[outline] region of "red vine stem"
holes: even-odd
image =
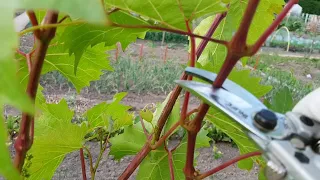
[[[80,157],[82,170],[82,174],[83,180],[87,180],[86,173],[86,168],[85,161],[84,157],[83,148],[80,148]]]
[[[160,137],[162,130],[167,120],[179,95],[182,89],[180,86],[176,86],[171,94],[171,95],[168,101],[161,114],[157,123],[158,130],[155,133],[155,140],[158,141]],[[188,76],[186,75],[188,74],[183,73],[181,78],[179,79],[184,80],[186,80]]]
[[[36,16],[34,11],[30,10],[29,10],[26,12],[33,27],[34,26],[38,26],[39,24]],[[40,29],[35,29],[33,33],[35,37],[40,38]]]
[[[174,131],[175,130],[180,126],[180,121],[177,122],[170,128],[168,132],[159,139],[156,144],[152,145],[151,147],[153,150],[157,148],[165,142],[165,141]]]
[[[233,68],[236,64],[237,62],[241,57],[228,52],[224,63],[220,70],[216,79],[213,84],[214,87],[217,88],[221,87],[223,83],[227,78],[228,76],[231,72]]]
[[[209,109],[209,105],[205,104],[201,104],[198,112],[194,120],[193,120],[195,128],[194,130],[190,131],[188,131],[188,137],[187,148],[186,161],[184,169],[184,172],[187,180],[192,180],[195,174],[194,161],[194,155],[196,140],[197,135],[201,128],[201,125],[204,118],[206,114]]]
[[[158,130],[156,131],[154,136],[156,140],[159,140],[160,135],[165,124],[167,120],[180,93],[182,89],[180,86],[176,86],[172,93],[171,94],[170,98],[160,116],[157,124]],[[119,180],[121,180],[128,179],[130,176],[140,164],[144,158],[148,155],[148,153],[152,150],[149,142],[150,138],[149,137],[147,141],[140,151],[134,158],[124,171],[119,178]],[[181,78],[180,79],[182,80],[187,80],[187,76],[184,72]]]
[[[146,143],[142,148],[141,150],[135,157],[128,166],[118,179],[121,180],[125,180],[129,178],[130,176],[141,163],[144,158],[148,155],[151,150],[149,143]]]
[[[64,17],[60,19],[58,23],[61,23],[68,18],[69,18],[69,15],[65,15]]]
[[[27,87],[27,93],[32,100],[35,100],[36,95],[37,91],[42,67],[44,60],[50,41],[54,38],[56,28],[52,28],[41,32],[40,37],[41,38],[37,38],[38,43],[36,43],[40,46],[36,49],[34,62],[32,66]],[[34,117],[26,113],[22,113],[22,119],[20,125],[20,131],[14,146],[16,151],[16,154],[14,160],[14,164],[18,171],[21,172],[23,166],[27,151],[31,148],[33,140],[33,129],[32,129],[34,121]],[[45,21],[46,24],[56,23],[58,18],[58,13],[52,11],[48,11]]]
[[[172,152],[173,151],[169,150],[168,149],[165,143],[164,142],[164,147],[168,155],[168,161],[169,165],[170,175],[171,180],[174,180],[175,179],[174,174],[173,163]]]
[[[29,53],[25,55],[27,56],[26,57],[27,65],[29,73],[31,73],[31,69],[32,65],[31,56],[33,54]]]
[[[106,13],[108,14],[106,15],[109,15],[116,12],[120,10],[119,8],[115,8],[110,11]]]
[[[195,127],[194,131],[190,130],[188,130],[188,138],[186,159],[186,163],[184,168],[184,172],[186,177],[186,179],[193,179],[194,173],[195,173],[195,169],[193,165],[194,159],[194,155],[196,139],[198,131],[200,130],[202,121],[206,114],[209,108],[210,107],[206,104],[201,104],[199,110],[199,111],[193,122]],[[210,28],[206,34],[207,38],[212,36],[219,25],[225,17],[227,13],[225,13],[217,15]],[[208,42],[209,41],[203,40],[200,44],[197,51],[197,57],[198,59],[206,46]],[[192,58],[195,58],[194,54]],[[196,48],[191,48],[194,49]]]
[[[213,23],[210,27],[210,28],[206,34],[205,37],[212,37],[214,33],[218,26],[225,17],[226,17],[227,13],[227,12],[220,14],[216,15],[216,16]],[[197,49],[196,55],[198,59],[207,45],[209,41],[207,40],[202,40]]]
[[[171,128],[170,128],[168,132],[164,133],[166,134],[162,136],[156,143],[157,144],[152,145],[151,147],[153,150],[157,148],[165,142],[165,141],[174,131],[175,130],[181,125],[181,121],[176,122]],[[197,108],[187,113],[189,114],[186,115],[186,119],[190,117],[188,116],[191,116],[193,113],[198,112],[198,109]]]
[[[248,48],[246,42],[249,29],[260,0],[249,0],[248,5],[245,12],[238,30],[233,37],[230,42],[228,42],[227,48],[228,50],[226,58],[224,63],[218,74],[217,78],[213,84],[214,87],[219,88],[220,88],[230,73],[237,62],[240,58],[245,56],[248,55]]]
[[[30,51],[32,52],[27,53],[27,54],[23,52],[18,49],[17,48],[16,52],[21,55],[25,57],[27,62],[27,65],[29,73],[31,72],[32,62],[31,61],[31,57],[34,52],[34,50]]]
[[[16,52],[21,55],[25,57],[26,57],[26,54],[18,49],[16,49]]]
[[[258,151],[257,152],[253,152],[239,156],[222,164],[217,167],[213,168],[213,169],[206,172],[202,174],[197,176],[196,179],[203,179],[211,175],[216,173],[221,170],[235,163],[244,159],[245,159],[255,156],[260,156],[262,153]]]
[[[184,122],[185,118],[186,120],[187,109],[188,111],[188,107],[190,95],[191,94],[187,91],[186,90],[184,97],[184,99],[181,111],[180,120],[182,122]],[[192,76],[188,76],[188,81],[189,80],[193,80],[189,78],[189,77],[193,77]]]
[[[188,32],[175,29],[172,29],[163,27],[147,25],[130,25],[122,24],[112,23],[111,26],[116,27],[126,28],[137,29],[153,29],[157,30],[170,32],[179,34],[186,35],[192,37],[198,38],[209,41],[217,43],[223,45],[227,46],[227,41],[222,40],[214,39],[210,37],[202,36]]]
[[[94,169],[93,164],[93,160],[92,155],[89,149],[85,146],[82,147],[86,150],[86,151],[88,155],[89,162],[90,168],[90,172],[92,176]]]
[[[185,93],[184,100],[181,112],[181,116],[180,117],[182,122],[186,119],[186,115],[188,110],[188,106],[190,97],[190,92],[186,91]],[[196,46],[195,39],[194,37],[190,36],[191,51],[190,56],[190,66],[193,67],[195,66],[196,57],[195,46]],[[192,33],[192,31],[189,24],[189,21],[186,21],[186,25],[188,33]],[[188,76],[188,80],[190,81],[192,80],[192,76]]]
[[[240,50],[240,54],[244,52],[246,47],[246,42],[250,26],[254,17],[254,15],[259,4],[260,0],[249,0],[247,7],[245,12],[238,30],[233,38],[230,43],[231,43],[231,49],[234,50],[233,48],[237,49],[236,50],[236,53],[239,53],[237,50]]]

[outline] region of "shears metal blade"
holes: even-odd
[[[176,81],[177,84],[191,93],[202,100],[209,105],[217,108],[229,116],[250,132],[254,134],[264,141],[270,140],[273,138],[283,138],[286,134],[284,130],[285,123],[284,125],[285,116],[281,114],[277,113],[276,114],[278,121],[276,128],[270,132],[265,132],[256,127],[253,120],[254,115],[264,109],[268,108],[254,96],[249,92],[240,86],[230,80],[226,80],[221,88],[213,88],[212,83],[215,79],[217,75],[213,73],[207,71],[194,68],[187,68],[186,73],[206,81],[211,84],[207,84],[193,81],[186,81],[180,80]]]

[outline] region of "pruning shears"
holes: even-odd
[[[278,113],[268,109],[262,102],[249,92],[237,84],[232,81],[227,79],[224,83],[221,88],[213,88],[212,84],[217,76],[216,74],[200,69],[188,67],[184,70],[187,74],[198,78],[208,83],[208,84],[200,82],[192,81],[177,80],[176,83],[184,89],[188,91],[212,107],[218,108],[242,126],[244,130],[261,149],[267,162],[265,174],[268,179],[275,180],[287,179],[306,180],[320,180],[320,123],[300,114],[292,112],[288,112],[285,114]]]

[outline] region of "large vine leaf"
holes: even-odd
[[[6,58],[8,59],[0,60],[0,80],[1,84],[0,91],[0,99],[1,103],[8,104],[18,108],[23,111],[26,112],[33,113],[32,106],[32,102],[25,92],[23,87],[20,83],[19,85],[19,80],[16,74],[17,69],[16,68],[16,64],[13,60],[13,58]]]
[[[111,132],[117,130],[122,127],[130,125],[132,125],[133,121],[133,115],[128,112],[128,110],[132,107],[121,104],[120,101],[124,98],[127,93],[119,93],[114,96],[114,97],[113,101],[109,103],[103,102],[86,111],[87,112],[83,115],[87,118],[88,122],[88,125],[91,130],[97,127],[102,127]]]
[[[19,175],[18,173],[14,167],[11,161],[10,155],[8,151],[8,147],[6,146],[7,136],[7,132],[5,126],[5,122],[2,115],[0,117],[0,163],[0,175],[10,180],[14,180],[19,179]],[[2,105],[1,103],[0,107],[0,111],[3,112]]]
[[[88,129],[85,125],[80,126],[75,124],[72,124],[71,121],[74,113],[69,109],[67,104],[65,100],[61,100],[59,104],[46,104],[47,108],[40,117],[36,119],[35,123],[35,134],[34,143],[31,149],[28,153],[28,160],[25,164],[24,169],[25,175],[30,179],[51,179],[56,169],[62,161],[64,159],[65,155],[74,151],[78,150],[82,147],[83,139]]]
[[[275,18],[275,14],[279,14],[285,1],[281,0],[268,1],[260,1],[258,8],[256,12],[252,23],[251,24],[247,41],[249,44],[253,44],[262,34],[269,26]],[[239,26],[247,6],[247,0],[242,1],[236,0],[231,0],[228,11],[227,16],[223,20],[215,32],[213,37],[217,39],[230,40],[232,36]],[[213,54],[214,61],[223,61],[226,56],[226,47],[210,42],[206,47],[198,61],[203,65],[208,63],[212,63],[213,59],[208,59],[209,54]],[[204,35],[210,27],[213,21],[214,16],[210,16],[202,21],[198,27],[193,32],[200,35]],[[199,44],[201,40],[197,39],[195,43]],[[247,58],[244,58],[244,62],[245,62]]]
[[[65,13],[69,15],[73,18],[79,18],[84,19],[92,23],[106,23],[107,21],[106,15],[105,15],[104,11],[103,6],[100,1],[101,0],[89,0],[91,1],[83,0],[45,0],[47,1],[39,0],[15,0],[17,8],[24,9],[47,9],[56,10]]]
[[[112,6],[118,8],[132,12],[151,19],[165,26],[176,29],[186,30],[186,20],[190,22],[195,19],[204,15],[209,14],[215,14],[221,12],[226,11],[226,4],[222,3],[221,0],[204,0],[200,1],[188,0],[179,1],[165,0],[160,1],[158,0],[150,0],[139,3],[137,3],[133,0],[107,0],[105,1],[108,6]]]
[[[100,43],[104,43],[107,46],[111,46],[119,42],[120,42],[123,48],[127,47],[130,43],[136,40],[136,38],[144,38],[146,31],[145,29],[127,29],[116,27],[108,27],[95,25],[85,24],[80,24],[82,25],[72,26],[66,28],[61,38],[65,43],[65,48],[69,49],[69,53],[75,55],[75,71],[81,58],[86,49],[90,46],[94,46]],[[113,22],[118,23],[130,25],[145,24],[143,20],[121,11],[110,14],[110,18]]]
[[[41,73],[44,74],[53,71],[57,70],[69,80],[74,86],[78,92],[84,87],[90,85],[90,81],[98,80],[102,74],[102,70],[106,70],[111,71],[113,70],[109,62],[106,58],[107,56],[104,50],[104,47],[101,43],[101,45],[86,49],[84,54],[81,59],[83,60],[79,65],[78,72],[75,76],[74,71],[74,63],[75,61],[73,56],[69,56],[69,54],[63,51],[63,44],[59,44],[57,43],[48,49],[47,55],[46,55],[42,71]],[[24,83],[28,78],[29,74],[28,73],[27,66],[25,62],[25,58],[20,56],[18,59],[20,60],[21,64],[19,71],[21,78],[21,83],[26,84]]]

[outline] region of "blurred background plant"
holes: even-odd
[[[16,116],[8,115],[5,122],[6,124],[7,130],[9,135],[8,139],[9,138],[12,140],[15,136],[16,134],[19,130],[19,126],[21,119],[21,117],[20,116]]]

